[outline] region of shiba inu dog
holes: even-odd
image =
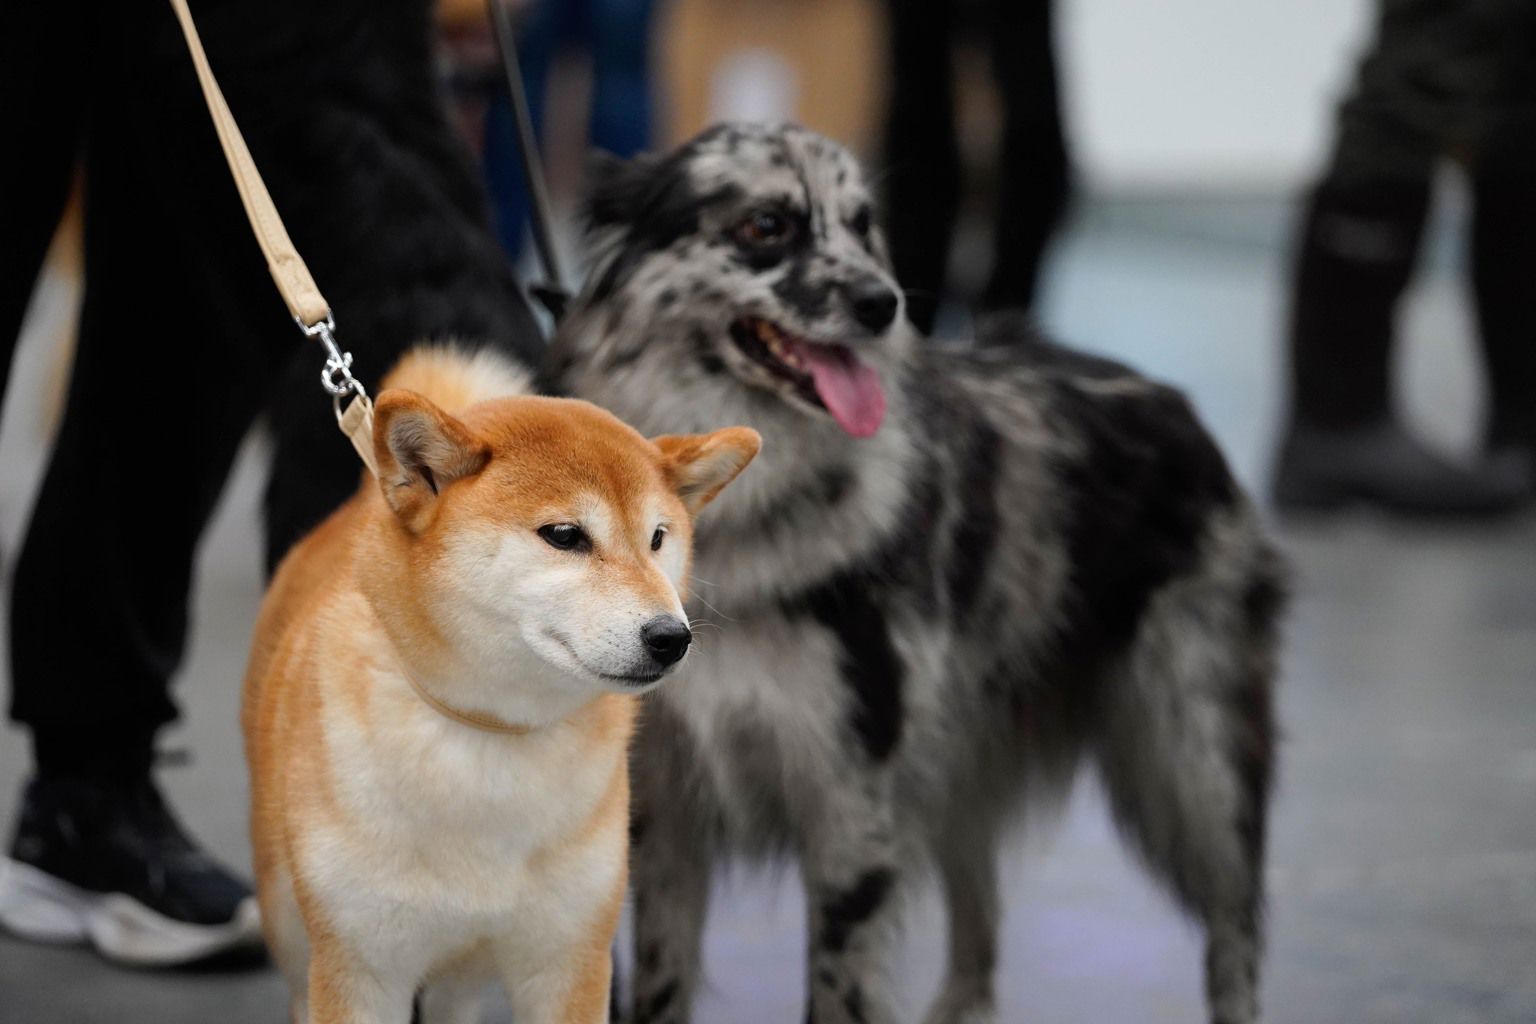
[[[889,1024],[897,1016],[886,970],[904,881],[935,867],[949,908],[949,973],[928,1015],[929,1024],[985,1024],[996,1020],[997,846],[1005,826],[1059,793],[1082,761],[1097,767],[1123,833],[1206,933],[1209,1012],[1218,1024],[1251,1024],[1256,1019],[1265,824],[1275,745],[1271,706],[1284,573],[1252,507],[1183,396],[1122,366],[1050,345],[1017,316],[986,322],[971,346],[926,346],[906,322],[864,173],[843,147],[795,126],[720,125],[669,154],[601,164],[590,201],[591,274],[556,337],[545,372],[556,389],[599,403],[647,431],[701,431],[744,422],[762,433],[765,456],[714,508],[698,534],[698,618],[723,625],[719,637],[670,682],[648,711],[635,748],[635,1024],[689,1020],[712,866],[734,856],[796,855],[807,890],[809,1019],[817,1024]]]
[[[609,1019],[610,947],[626,883],[629,816],[628,745],[639,698],[682,660],[692,637],[683,611],[694,517],[757,454],[758,435],[742,428],[648,440],[607,413],[580,401],[528,396],[519,372],[494,359],[429,349],[407,357],[377,401],[374,439],[379,475],[288,555],[272,583],[256,627],[242,716],[251,775],[254,857],[264,930],[292,989],[294,1021],[407,1024],[419,990],[424,1024],[455,1024],[475,1019],[477,992],[488,977],[503,981],[519,1024],[592,1024]]]

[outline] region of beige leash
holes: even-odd
[[[186,0],[170,0],[186,40],[215,129],[250,223],[274,282],[297,323],[306,336],[315,338],[326,348],[327,360],[322,373],[322,385],[331,394],[338,424],[370,472],[377,477],[372,438],[373,422],[372,404],[364,386],[351,375],[352,354],[340,351],[334,336],[335,324],[330,308],[293,244],[260,175],[210,67]],[[341,401],[350,395],[351,399],[343,411]]]
[[[331,310],[290,239],[214,77],[185,0],[170,0],[183,30],[215,128],[255,236],[265,256],[272,277],[296,322],[307,336],[317,338],[327,351],[327,360],[321,376],[323,386],[332,396],[338,423],[371,473],[377,477],[373,445],[373,409],[365,387],[350,374],[351,354],[340,351],[334,337],[335,325]],[[521,736],[533,731],[530,726],[508,723],[488,714],[459,710],[430,693],[407,671],[404,675],[415,693],[430,707],[454,721],[487,732]],[[353,396],[343,411],[340,402],[349,395]]]

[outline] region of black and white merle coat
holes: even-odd
[[[1121,366],[1051,346],[1014,319],[994,320],[966,351],[922,346],[900,318],[866,314],[872,288],[897,293],[858,164],[839,146],[797,127],[718,126],[668,156],[602,164],[591,203],[593,271],[550,352],[551,385],[604,405],[648,433],[698,431],[744,422],[763,433],[763,454],[700,523],[695,570],[697,648],[649,708],[634,757],[635,1024],[687,1020],[700,973],[700,942],[712,866],[733,854],[798,857],[809,898],[809,1018],[819,1024],[886,1024],[894,1015],[882,965],[895,936],[898,890],[917,868],[936,867],[952,918],[949,973],[927,1019],[934,1024],[995,1021],[992,981],[999,911],[994,863],[1000,832],[1036,796],[1057,792],[1083,758],[1098,766],[1123,832],[1208,933],[1207,983],[1213,1021],[1238,1024],[1255,1021],[1265,815],[1274,754],[1271,697],[1281,574],[1252,509],[1182,396]],[[800,377],[754,343],[758,320],[796,339],[844,346],[881,374],[888,406],[883,427],[866,440],[847,436]]]

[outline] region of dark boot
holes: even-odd
[[[1489,404],[1487,447],[1491,459],[1525,464],[1528,472],[1536,468],[1536,190],[1536,158],[1518,161],[1521,166],[1511,166],[1511,160],[1495,159],[1474,174],[1474,201],[1470,260],[1480,336],[1487,372]]]
[[[1343,428],[1294,425],[1284,440],[1275,474],[1274,502],[1286,512],[1331,511],[1358,504],[1375,505],[1405,514],[1425,516],[1471,516],[1500,514],[1516,508],[1529,498],[1531,480],[1522,463],[1501,459],[1475,468],[1459,466],[1431,452],[1389,419]]]

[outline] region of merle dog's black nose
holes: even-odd
[[[641,637],[652,657],[663,666],[669,666],[680,660],[686,652],[691,642],[691,631],[685,623],[670,615],[659,615],[642,625]]]
[[[854,317],[862,325],[874,333],[882,332],[895,318],[899,302],[897,294],[878,279],[852,286],[848,294]]]

